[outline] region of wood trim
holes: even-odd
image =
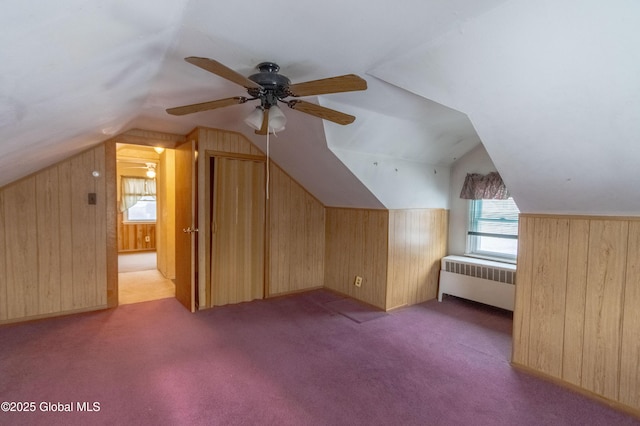
[[[614,216],[592,215],[581,215],[571,214],[567,215],[559,214],[535,213],[520,213],[519,217],[538,218],[547,219],[560,218],[572,220],[590,220],[625,221],[640,221],[640,216]]]
[[[106,233],[106,246],[107,265],[106,263],[107,283],[106,289],[107,297],[107,305],[109,308],[118,306],[118,264],[117,241],[117,173],[116,150],[115,143],[109,143],[105,142],[105,169],[104,176],[106,188]]]
[[[267,156],[261,155],[257,155],[237,153],[207,149],[205,152],[209,157],[230,158],[242,160],[246,160],[255,161],[265,162]]]
[[[40,314],[23,317],[15,318],[4,320],[0,320],[0,325],[13,324],[18,323],[22,323],[57,317],[90,312],[111,308],[105,304],[86,308],[81,308],[72,310],[68,310],[63,312],[53,312],[44,314]]]
[[[265,299],[276,299],[282,297],[284,297],[297,294],[305,293],[316,290],[325,290],[330,291],[330,289],[325,289],[324,286],[317,286],[313,287],[301,289],[298,289],[285,292],[271,295],[267,295],[265,292]]]
[[[149,146],[166,148],[167,149],[174,149],[179,145],[186,141],[186,137],[183,135],[137,129],[131,129],[112,138],[110,141],[118,143]]]

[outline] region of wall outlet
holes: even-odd
[[[145,242],[150,242],[150,236],[145,236]]]
[[[363,278],[360,276],[356,276],[355,278],[354,285],[357,287],[361,287]]]

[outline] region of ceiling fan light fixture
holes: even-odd
[[[286,117],[281,109],[277,105],[273,105],[270,109],[269,114],[268,127],[270,132],[279,132],[285,130],[286,121]]]
[[[165,149],[162,147],[155,147],[153,148],[156,153],[160,155],[161,154],[163,153]]]
[[[146,176],[151,179],[152,179],[156,177],[156,173],[155,170],[151,169],[149,169],[148,171],[147,169]]]
[[[247,125],[256,130],[260,130],[262,126],[263,116],[264,118],[264,112],[262,106],[257,106],[245,119],[244,121]]]

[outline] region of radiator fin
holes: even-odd
[[[497,267],[481,265],[478,265],[456,261],[448,260],[444,259],[445,267],[446,272],[450,272],[495,281],[510,284],[515,284],[516,276],[516,272],[511,270],[502,269]]]

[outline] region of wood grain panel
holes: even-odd
[[[254,156],[264,157],[264,154],[244,136],[238,133],[213,129],[202,128],[199,137],[202,149],[209,151],[215,151]]]
[[[388,252],[388,233],[389,213],[385,210],[375,210],[327,208],[326,217],[325,286],[385,310],[386,304]],[[361,287],[354,286],[354,280],[356,275],[363,277],[363,282]]]
[[[104,146],[99,146],[0,189],[2,224],[0,232],[0,246],[2,250],[0,277],[3,283],[0,290],[4,295],[0,312],[0,322],[14,322],[24,319],[45,317],[70,312],[84,311],[106,306],[107,266],[107,221],[106,186],[104,178],[106,156]],[[87,193],[96,193],[98,205],[88,205]],[[91,175],[96,170],[100,175],[97,179]]]
[[[569,235],[569,224],[567,219],[535,219],[535,241],[546,241],[550,244],[538,244],[534,246],[533,255],[533,270],[531,294],[531,318],[537,326],[531,328],[529,334],[529,366],[554,377],[561,377],[562,375],[566,285]]]
[[[622,302],[624,286],[628,230],[628,221],[592,220],[590,225],[589,244],[590,259],[587,272],[587,286],[585,310],[588,314],[585,319],[582,384],[585,388],[610,399],[617,399],[618,394],[619,378]]]
[[[414,304],[433,299],[437,296],[438,283],[441,258],[446,255],[448,216],[447,211],[442,209],[410,209],[406,210],[393,210],[389,212],[389,250],[387,294],[387,304],[386,309],[391,309],[408,304]]]
[[[324,248],[325,228],[324,207],[302,187],[276,165],[271,162],[270,183],[269,216],[270,220],[268,249],[269,259],[269,296],[289,293],[322,286],[324,278]]]
[[[516,283],[515,302],[513,322],[512,362],[526,366],[528,366],[529,354],[529,343],[531,323],[532,319],[531,312],[531,297],[533,282],[533,278],[534,248],[536,244],[535,235],[535,218],[520,215],[519,221],[518,256],[518,269]],[[548,242],[542,241],[541,245]]]
[[[215,163],[214,210],[214,227],[212,247],[211,298],[212,305],[217,306],[263,298],[264,278],[264,234],[265,230],[264,203],[264,163],[245,160],[238,160],[227,158],[216,158]]]
[[[640,305],[640,222],[629,223],[628,258],[626,270],[626,282],[624,298],[623,328],[622,333],[620,364],[620,385],[619,400],[626,405],[636,408],[640,407],[640,316],[637,309]]]
[[[562,378],[572,384],[580,386],[582,378],[582,353],[584,338],[584,330],[588,253],[589,221],[574,219],[570,221],[567,267],[566,299],[564,330],[564,344],[562,370]]]
[[[52,168],[39,173],[36,177],[37,223],[36,223],[39,245],[37,253],[38,257],[37,261],[38,279],[39,306],[38,313],[42,314],[61,311],[60,278],[61,257],[60,246],[60,208],[58,195],[59,191],[58,168]]]
[[[123,214],[118,212],[118,251],[121,252],[148,251],[156,249],[156,224],[150,223],[123,223]],[[150,240],[148,243],[144,238],[148,236]]]
[[[72,215],[72,209],[68,208],[61,208],[59,213],[60,231],[60,249],[61,253],[68,254],[61,258],[61,312],[74,310],[73,285],[73,257],[74,249],[72,240],[74,225]],[[73,206],[71,181],[72,183],[72,168],[71,161],[67,161],[58,165],[59,191],[58,195],[60,206]]]
[[[104,143],[105,154],[104,163],[105,171],[104,169],[105,200],[106,222],[105,221],[106,233],[106,256],[107,260],[106,269],[106,279],[107,277],[106,290],[107,306],[112,308],[118,306],[118,265],[117,242],[117,171],[116,146],[113,141],[108,141]],[[101,164],[98,160],[97,165]]]
[[[410,269],[408,260],[410,249],[407,227],[407,216],[398,210],[392,210],[389,214],[389,264],[387,282],[387,293],[386,308],[391,309],[403,306],[408,304],[408,291],[407,289],[409,280],[407,276]]]
[[[5,218],[7,225],[5,230],[6,240],[7,284],[8,318],[12,319],[34,315],[38,313],[39,302],[38,285],[38,270],[34,265],[37,261],[37,251],[38,247],[36,221],[35,177],[31,177],[5,189]]]
[[[97,206],[87,204],[87,194],[95,191],[91,175],[91,171],[94,165],[93,152],[88,152],[71,159],[71,196],[72,204],[71,215],[73,226],[72,234],[73,260],[73,308],[77,309],[95,304],[96,296],[96,267],[95,260],[97,255],[95,238],[96,232],[96,222],[95,211]]]
[[[96,195],[96,205],[94,206],[95,222],[95,238],[94,242],[95,252],[95,299],[93,303],[97,305],[102,306],[107,304],[107,275],[108,275],[106,250],[108,246],[107,241],[107,231],[108,217],[107,210],[114,207],[116,204],[108,204],[107,187],[105,178],[106,174],[106,156],[107,156],[105,144],[101,144],[93,150],[93,170],[99,173],[98,177],[92,177],[93,182],[93,190]]]

